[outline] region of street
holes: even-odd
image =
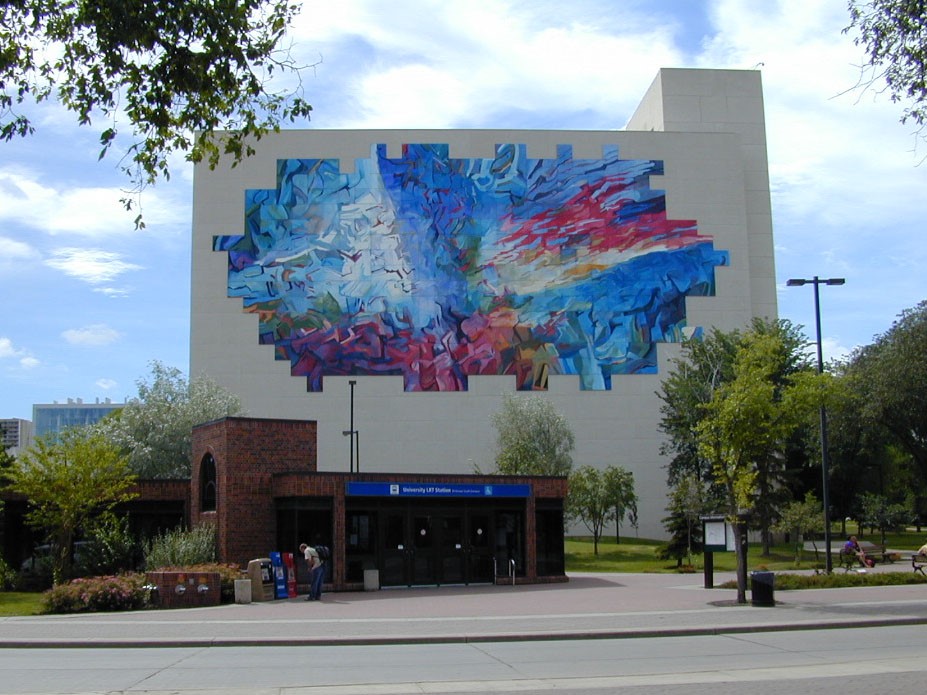
[[[21,693],[238,693],[358,695],[425,693],[542,692],[581,694],[605,691],[726,694],[748,690],[753,694],[792,692],[825,692],[858,693],[923,692],[927,683],[927,632],[920,625],[676,637],[362,646],[265,646],[260,647],[0,649],[0,694]]]

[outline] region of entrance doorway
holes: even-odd
[[[379,523],[373,524],[381,530],[377,545],[381,586],[403,586],[490,583],[494,582],[495,555],[499,554],[505,564],[511,558],[523,558],[523,533],[512,533],[511,524],[524,515],[520,512],[501,513],[471,508],[462,502],[438,507],[412,504],[386,505],[378,512]],[[497,515],[501,534],[495,529]]]

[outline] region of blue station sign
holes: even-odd
[[[530,496],[532,487],[528,484],[486,484],[470,483],[402,482],[398,483],[382,482],[347,482],[346,495],[354,496],[401,497],[455,497],[478,498],[525,498]]]

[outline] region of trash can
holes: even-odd
[[[756,571],[751,573],[752,606],[771,607],[775,605],[774,594],[774,573],[767,571]]]
[[[234,598],[236,604],[249,604],[252,600],[252,580],[248,578],[243,578],[234,580]]]
[[[274,599],[274,578],[272,564],[270,558],[259,558],[250,561],[248,565],[247,572],[248,577],[251,581],[251,599],[256,602],[263,601],[270,601]]]
[[[379,571],[376,569],[366,569],[363,571],[364,581],[364,591],[376,591],[380,589],[379,578]]]

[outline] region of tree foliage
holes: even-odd
[[[216,165],[223,154],[231,155],[233,164],[254,151],[251,143],[284,121],[307,117],[312,107],[295,92],[268,90],[272,76],[300,72],[281,45],[285,32],[303,4],[297,0],[94,0],[23,0],[0,4],[0,135],[5,140],[34,133],[35,123],[21,108],[25,103],[54,100],[75,114],[81,126],[98,122],[101,159],[112,147],[124,130],[131,131],[132,142],[119,166],[129,177],[136,192],[160,177],[169,178],[169,160],[174,151],[184,151],[190,161]],[[131,197],[122,202],[131,207]]]
[[[847,371],[852,390],[858,395],[857,399],[862,417],[883,427],[891,434],[892,439],[910,455],[920,476],[921,487],[927,483],[927,301],[923,301],[914,308],[903,311],[887,332],[876,337],[872,344],[858,349],[851,355]]]
[[[198,377],[187,381],[179,370],[155,361],[151,363],[151,379],[138,381],[138,397],[94,426],[128,456],[131,469],[141,478],[186,478],[191,475],[192,431],[194,426],[224,417],[242,414],[239,399],[206,377]]]
[[[922,1],[898,0],[849,0],[850,25],[844,31],[855,34],[854,42],[865,50],[866,61],[860,81],[861,85],[871,87],[884,81],[892,102],[905,103],[900,121],[904,123],[910,121],[922,128],[927,120],[927,9]]]
[[[708,509],[706,503],[706,485],[699,475],[693,472],[688,472],[677,477],[675,485],[671,487],[670,494],[669,515],[662,520],[665,528],[670,535],[668,542],[658,550],[661,559],[676,559],[678,568],[685,557],[691,565],[691,558],[694,552],[699,552],[702,547],[702,530],[700,518]]]
[[[633,474],[619,466],[612,466],[602,469],[587,465],[572,472],[569,479],[569,491],[567,501],[567,517],[581,520],[593,536],[594,554],[598,556],[598,544],[605,526],[613,520],[619,525],[626,513],[636,513],[637,498],[634,488]]]
[[[22,454],[11,471],[11,489],[25,495],[30,506],[25,518],[30,525],[45,529],[54,548],[53,565],[53,581],[57,584],[68,575],[71,549],[77,531],[92,518],[110,510],[116,505],[134,498],[135,494],[130,489],[135,481],[125,456],[100,434],[88,428],[74,428],[54,435],[38,438],[34,446]]]
[[[795,566],[801,564],[805,534],[821,533],[824,529],[822,504],[811,491],[808,491],[803,500],[791,502],[783,508],[779,521],[774,525],[773,529],[791,534],[795,549]]]
[[[770,336],[768,390],[772,398],[778,399],[782,389],[794,375],[813,370],[804,348],[807,342],[797,326],[785,320],[754,319],[747,329],[727,332],[714,329],[703,338],[684,342],[682,355],[676,360],[658,395],[662,401],[660,429],[668,436],[661,452],[671,457],[668,469],[668,484],[672,490],[686,475],[697,475],[706,485],[704,502],[706,509],[720,511],[728,493],[719,487],[710,462],[699,450],[698,426],[708,415],[708,405],[725,386],[735,379],[735,364],[738,352],[748,340]],[[770,526],[775,520],[778,508],[790,499],[793,480],[807,462],[800,430],[781,444],[756,461],[756,485],[760,492],[755,501],[753,523],[763,534],[764,552],[768,552]],[[674,521],[675,526],[680,532],[685,526]]]
[[[902,526],[911,519],[911,512],[904,504],[890,503],[884,496],[872,493],[863,493],[859,500],[859,525],[879,529],[881,538],[880,544],[884,547],[886,540],[886,532]]]
[[[575,437],[565,417],[558,413],[550,401],[539,396],[516,396],[508,394],[504,397],[502,408],[490,416],[497,431],[496,456],[496,473],[507,475],[535,475],[564,476],[569,474],[572,467],[572,453],[575,443]]]
[[[822,402],[821,380],[816,373],[800,373],[789,376],[780,384],[778,378],[782,342],[775,334],[748,332],[744,336],[735,356],[732,380],[723,384],[713,393],[711,401],[704,406],[705,416],[696,426],[699,455],[711,464],[715,480],[724,491],[725,507],[722,511],[734,526],[737,537],[742,537],[744,518],[754,510],[767,493],[761,485],[761,471],[769,462],[781,456],[789,439],[804,421],[809,411]],[[738,574],[738,602],[745,602],[746,578],[746,560],[742,543],[736,543]]]

